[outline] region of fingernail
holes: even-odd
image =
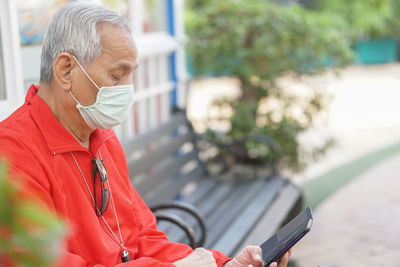
[[[262,257],[258,254],[256,254],[255,257],[257,260],[262,260]]]

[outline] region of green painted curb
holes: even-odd
[[[305,203],[315,208],[324,200],[334,193],[337,190],[344,186],[352,180],[369,169],[369,168],[387,158],[400,152],[400,143],[395,144],[373,152],[343,165],[313,179],[304,183],[302,187],[304,193]]]

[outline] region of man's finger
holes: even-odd
[[[279,262],[278,267],[286,267],[288,263],[289,257],[289,253],[287,252],[280,258]]]
[[[262,261],[262,256],[261,258],[262,252],[262,251],[260,247],[258,246],[248,246],[245,248],[246,254],[247,252],[255,263],[261,263]]]
[[[256,252],[253,252],[252,255],[253,261],[256,262],[262,262],[262,258],[261,255]]]
[[[262,252],[261,248],[258,246],[247,246],[246,248],[245,246],[245,250],[247,250],[249,252],[253,252],[259,254],[263,253]]]

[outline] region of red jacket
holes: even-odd
[[[32,85],[29,90],[24,104],[8,118],[0,123],[0,151],[8,157],[11,163],[13,171],[23,175],[26,189],[36,192],[34,197],[49,209],[54,210],[66,221],[71,230],[66,242],[67,251],[63,256],[62,262],[69,266],[113,266],[121,264],[120,254],[121,250],[117,242],[110,237],[111,234],[100,217],[96,216],[93,203],[84,180],[70,153],[74,155],[87,181],[91,191],[93,192],[92,166],[91,161],[94,156],[98,157],[100,152],[107,170],[113,198],[124,243],[130,254],[132,261],[120,266],[174,266],[171,263],[188,255],[193,250],[187,245],[169,242],[165,234],[157,230],[155,217],[132,186],[130,182],[124,152],[113,130],[96,129],[91,135],[89,149],[82,147],[76,140],[56,119],[48,106],[37,94],[38,87]],[[120,237],[111,203],[104,214],[106,220],[116,235]],[[219,267],[230,259],[220,252],[212,250],[213,254]]]

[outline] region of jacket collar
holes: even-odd
[[[37,94],[40,87],[32,84],[27,93],[25,100],[25,105],[32,105],[31,114],[38,127],[43,135],[51,154],[55,154],[76,151],[86,151],[96,156],[97,151],[102,144],[109,139],[116,136],[112,129],[97,129],[90,135],[90,145],[89,150],[82,146],[64,127],[56,118],[49,107]]]

